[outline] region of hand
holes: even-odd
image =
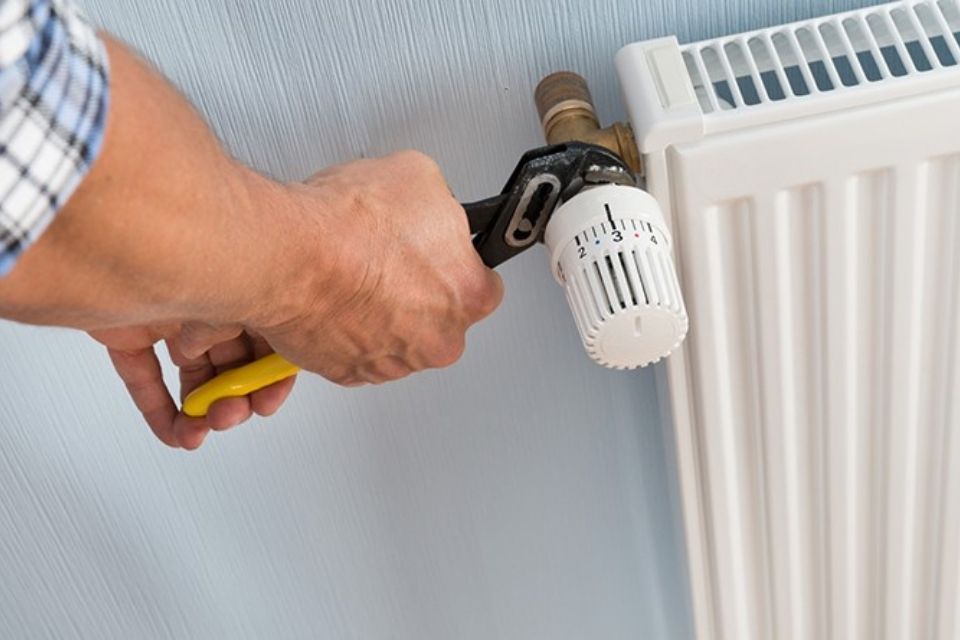
[[[148,423],[164,443],[191,448],[199,446],[209,429],[225,428],[255,413],[274,412],[289,390],[290,381],[242,399],[218,402],[203,421],[181,416],[163,383],[152,345],[164,339],[181,373],[182,395],[218,371],[274,349],[296,364],[344,385],[385,382],[418,370],[452,364],[463,352],[466,329],[495,309],[503,293],[499,277],[483,265],[472,246],[465,213],[450,194],[436,165],[422,154],[411,152],[334,167],[301,185],[283,185],[252,172],[228,156],[198,115],[165,81],[121,45],[106,38],[111,65],[111,98],[103,149],[90,172],[48,228],[0,282],[0,317],[36,324],[67,326],[86,330],[109,347],[111,357]]]
[[[498,275],[483,264],[472,245],[466,213],[452,196],[435,162],[418,152],[404,152],[378,159],[357,161],[329,169],[314,176],[304,185],[292,186],[292,194],[306,221],[290,229],[287,252],[295,252],[295,242],[310,258],[300,272],[301,284],[291,287],[277,280],[275,290],[289,293],[286,300],[268,309],[264,319],[250,326],[278,352],[296,364],[340,384],[349,386],[394,380],[423,369],[451,365],[463,353],[466,329],[495,310],[502,297],[502,283]]]
[[[267,277],[278,279],[270,294],[255,301],[268,321],[251,320],[218,328],[201,322],[151,325],[90,331],[93,337],[107,346],[112,362],[151,429],[165,444],[191,449],[199,447],[210,430],[226,430],[255,414],[272,415],[292,389],[292,377],[248,396],[216,401],[205,418],[190,418],[179,411],[164,383],[153,345],[163,339],[174,363],[180,368],[180,398],[216,375],[276,350],[292,361],[345,386],[387,382],[425,368],[446,366],[458,359],[464,348],[466,329],[493,311],[503,295],[500,277],[482,264],[471,242],[465,213],[449,192],[435,164],[423,155],[407,152],[376,160],[367,160],[331,168],[311,178],[305,185],[295,185],[283,196],[271,188],[274,206],[301,213],[302,218],[279,217],[296,231],[284,235],[288,246],[277,249],[274,269],[264,271]]]
[[[184,325],[147,326],[90,331],[91,336],[106,346],[116,371],[124,382],[131,397],[155,435],[167,445],[192,450],[200,446],[210,430],[220,431],[233,427],[248,419],[254,413],[265,417],[275,413],[291,391],[296,379],[292,377],[253,393],[248,397],[228,398],[214,402],[205,418],[189,417],[180,412],[163,380],[160,365],[154,350],[154,344],[163,340],[174,363],[180,369],[180,402],[192,390],[224,370],[236,367],[273,352],[262,338],[245,332],[238,326],[219,328],[189,323]]]

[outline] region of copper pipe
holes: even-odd
[[[546,140],[550,144],[577,141],[595,144],[617,153],[635,173],[642,174],[642,163],[632,131],[628,124],[619,122],[605,128],[601,128],[586,81],[580,75],[562,70],[542,78],[535,91],[535,100]]]

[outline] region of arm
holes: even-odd
[[[199,117],[169,85],[116,41],[106,40],[111,66],[111,98],[103,151],[85,180],[43,235],[0,282],[0,315],[23,322],[61,325],[87,330],[107,345],[114,363],[151,428],[168,445],[196,448],[210,428],[227,428],[256,412],[268,415],[278,407],[293,381],[279,383],[250,397],[219,401],[203,419],[181,415],[163,384],[152,344],[164,339],[181,371],[182,395],[223,369],[275,350],[296,364],[346,385],[388,381],[421,369],[449,364],[461,354],[466,328],[495,309],[502,293],[498,276],[484,267],[472,248],[464,212],[452,198],[435,164],[414,152],[335,167],[300,185],[284,185],[265,179],[227,156]]]
[[[0,280],[0,311],[5,317],[29,323],[62,325],[88,330],[127,325],[201,319],[216,323],[244,320],[253,299],[266,300],[267,289],[262,266],[275,258],[269,254],[297,214],[288,189],[263,178],[228,158],[192,108],[158,76],[116,42],[106,38],[111,67],[111,99],[103,150],[87,177],[39,241],[26,252],[9,275]]]

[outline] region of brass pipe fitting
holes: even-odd
[[[598,145],[618,154],[635,173],[641,174],[643,167],[630,124],[618,122],[601,129],[586,81],[580,75],[570,72],[562,71],[548,75],[541,80],[535,91],[535,100],[546,140],[550,144],[577,141]]]

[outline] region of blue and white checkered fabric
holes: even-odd
[[[76,188],[98,154],[103,140],[108,96],[106,52],[94,29],[87,23],[71,0],[0,0],[0,275],[7,274],[26,247],[40,235]]]

